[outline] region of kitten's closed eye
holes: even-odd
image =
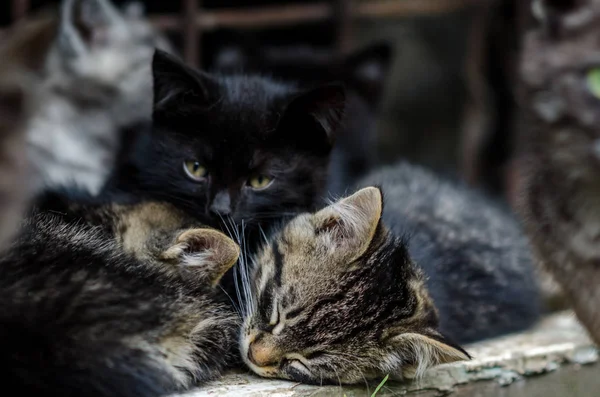
[[[186,174],[189,178],[197,182],[204,181],[208,175],[208,171],[206,167],[201,164],[200,162],[191,160],[184,161],[183,167]]]

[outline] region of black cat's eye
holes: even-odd
[[[183,167],[186,174],[189,178],[197,182],[204,181],[208,175],[208,171],[206,167],[201,164],[200,162],[191,160],[184,161]]]
[[[261,190],[265,189],[270,186],[274,179],[270,177],[265,175],[260,174],[252,177],[248,180],[247,185],[256,190]]]

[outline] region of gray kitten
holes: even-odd
[[[155,47],[164,47],[166,44],[140,15],[137,9],[131,6],[127,15],[121,12],[107,0],[63,0],[57,24],[50,23],[46,33],[56,38],[46,51],[45,61],[39,70],[42,80],[38,95],[39,107],[33,115],[27,132],[30,158],[39,176],[36,186],[76,184],[92,193],[98,193],[115,162],[126,129],[151,119],[152,91],[150,61]]]

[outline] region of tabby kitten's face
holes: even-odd
[[[167,200],[199,216],[204,214],[210,223],[229,218],[237,224],[269,221],[293,211],[309,209],[321,192],[335,131],[341,121],[344,108],[344,92],[340,86],[326,86],[302,93],[291,87],[278,84],[263,78],[248,76],[217,77],[192,69],[173,57],[158,51],[153,61],[155,106],[152,131],[146,142],[139,145],[132,161],[133,171],[122,172],[120,185],[127,189],[133,188],[162,200]]]
[[[388,374],[398,379],[412,378],[421,374],[429,366],[465,359],[469,357],[460,347],[450,344],[437,330],[437,313],[424,284],[423,275],[412,262],[402,241],[392,236],[380,222],[382,207],[382,193],[376,188],[366,188],[314,214],[300,214],[271,239],[258,254],[252,280],[252,302],[241,333],[240,348],[243,359],[254,372],[265,377],[276,377],[308,383],[358,383]]]

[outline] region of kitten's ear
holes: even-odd
[[[283,133],[282,139],[300,149],[307,149],[314,152],[329,152],[335,141],[335,135],[343,121],[346,102],[345,88],[339,84],[329,84],[306,92],[294,98],[287,106],[278,126],[278,130]]]
[[[344,59],[342,67],[348,79],[361,95],[368,101],[371,106],[377,106],[379,103],[383,94],[385,84],[392,61],[393,55],[393,49],[391,44],[385,41],[381,41],[355,52],[350,54]]]
[[[407,379],[419,378],[424,374],[427,369],[438,365],[467,360],[471,359],[470,355],[463,349],[449,341],[444,337],[434,332],[428,333],[418,333],[403,333],[392,338],[389,341],[393,348],[407,364],[404,364],[402,368],[402,378]]]
[[[222,233],[213,229],[190,229],[180,234],[177,238],[175,244],[162,254],[162,259],[177,259],[181,267],[181,269],[192,277],[197,278],[214,287],[218,284],[224,274],[235,264],[239,257],[240,249],[236,243]]]
[[[64,0],[61,9],[61,14],[58,37],[58,48],[66,54],[71,56],[85,54],[89,48],[97,45],[101,45],[106,39],[108,30],[118,24],[124,25],[124,21],[118,10],[107,0]]]
[[[381,218],[383,207],[383,198],[380,189],[373,187],[367,187],[317,212],[312,219],[316,234],[326,239],[329,246],[344,255],[344,263],[351,263],[366,252],[375,234]]]
[[[207,108],[210,104],[211,91],[217,89],[217,83],[207,74],[193,69],[176,57],[156,48],[152,62],[154,106],[154,111],[186,111],[179,106],[184,98],[189,99],[188,104]]]

